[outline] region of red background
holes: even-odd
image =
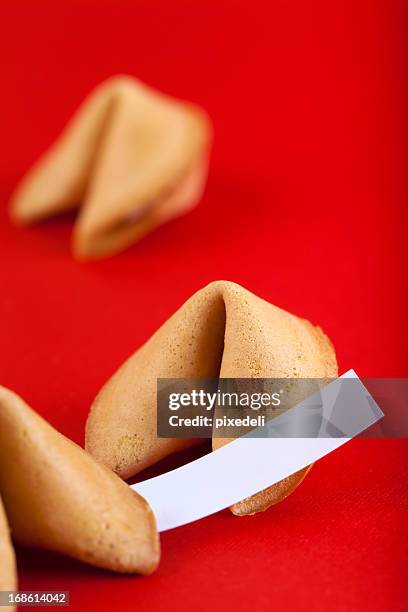
[[[361,376],[407,376],[406,207],[407,198],[406,165],[407,69],[403,45],[405,20],[403,1],[263,2],[161,0],[35,1],[2,0],[0,12],[0,55],[2,59],[0,208],[0,381],[19,393],[64,433],[82,444],[84,424],[91,401],[105,380],[190,294],[213,279],[232,279],[273,303],[319,323],[335,341],[341,372],[353,366]],[[74,610],[332,610],[407,610],[408,602],[407,571],[408,551],[408,449],[405,441],[356,440],[318,463],[303,484],[288,500],[258,517],[234,518],[227,511],[163,535],[161,568],[151,577],[118,577],[57,556],[20,550],[18,556],[21,589],[69,589]],[[69,246],[72,218],[66,217],[23,230],[12,227],[7,218],[7,199],[18,178],[50,143],[79,102],[101,80],[116,73],[130,73],[167,92],[202,104],[214,119],[215,139],[209,183],[201,205],[189,215],[166,225],[120,256],[99,263],[81,264],[71,260]]]

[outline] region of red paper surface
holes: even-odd
[[[406,18],[403,2],[355,1],[337,2],[218,2],[94,0],[48,1],[3,0],[0,9],[0,55],[2,59],[0,208],[0,382],[18,392],[55,426],[81,444],[88,407],[104,381],[191,293],[214,279],[232,279],[269,301],[320,324],[336,345],[341,372],[353,366],[360,376],[407,376],[407,154],[406,150],[407,84],[404,42]],[[356,610],[406,610],[408,606],[407,568],[408,554],[408,448],[405,440],[355,440],[319,462],[301,486],[287,501],[256,517],[235,518],[227,511],[162,535],[162,562],[157,572],[148,578],[115,576],[54,555],[18,550],[20,589],[69,589],[74,610]],[[117,73],[130,73],[169,93],[201,103],[214,119],[215,139],[209,182],[202,204],[188,216],[166,225],[120,256],[98,263],[80,264],[71,259],[69,245],[72,216],[24,229],[12,227],[5,212],[9,195],[19,177],[55,137],[78,103],[100,80]]]

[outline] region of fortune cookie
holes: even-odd
[[[233,378],[336,377],[337,367],[333,346],[321,329],[259,298],[235,283],[221,281],[210,284],[196,293],[152,336],[148,342],[132,355],[103,387],[91,408],[86,427],[86,449],[99,461],[105,464],[123,478],[128,478],[171,453],[195,443],[191,440],[157,437],[156,378]],[[286,497],[303,479],[309,468],[305,468],[265,490],[235,505],[230,509],[236,514],[251,514],[264,509]],[[214,449],[230,440],[213,438]]]
[[[55,143],[20,182],[11,200],[11,216],[17,223],[26,224],[72,209],[80,208],[73,235],[73,253],[79,259],[100,258],[114,254],[126,248],[159,225],[186,212],[200,200],[206,179],[211,129],[209,119],[202,109],[189,103],[183,102],[160,93],[131,77],[116,76],[99,85],[84,102]]]
[[[149,574],[155,570],[159,561],[159,541],[153,514],[147,502],[107,468],[99,464],[86,452],[54,429],[37,414],[29,408],[23,400],[6,388],[0,386],[0,489],[14,540],[20,543],[61,553],[99,567],[119,572]]]
[[[0,496],[0,591],[15,591],[17,588],[17,582],[16,565],[14,551],[11,541],[8,524]],[[6,612],[10,612],[15,608],[12,606],[7,606],[1,609]]]

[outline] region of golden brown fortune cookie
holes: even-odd
[[[157,378],[272,378],[299,377],[324,378],[337,376],[337,365],[333,346],[321,329],[259,298],[235,283],[219,281],[210,284],[196,293],[152,336],[148,342],[132,355],[103,387],[91,408],[86,427],[86,448],[96,459],[109,467],[123,478],[127,478],[174,452],[193,444],[193,440],[157,438],[156,390]],[[308,467],[230,508],[236,514],[252,514],[282,500],[295,489],[308,471]],[[228,439],[213,438],[213,449],[228,443]]]
[[[14,551],[11,541],[8,524],[0,496],[0,591],[13,591],[17,590],[17,580],[16,565]],[[10,612],[14,610],[14,606],[6,606],[1,608],[6,612]]]
[[[54,144],[20,182],[11,200],[11,216],[17,223],[26,224],[72,209],[80,208],[73,235],[73,253],[79,259],[100,258],[114,254],[133,244],[157,226],[188,211],[200,200],[206,179],[211,129],[210,122],[204,111],[198,107],[162,94],[131,77],[117,76],[102,83],[86,99]]]
[[[14,540],[22,544],[55,551],[96,566],[119,572],[149,574],[156,569],[160,557],[159,540],[153,513],[144,499],[133,491],[119,478],[104,466],[100,465],[86,452],[54,429],[28,406],[20,397],[4,387],[0,387],[0,489]]]

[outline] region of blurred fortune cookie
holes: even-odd
[[[211,135],[211,126],[207,115],[201,108],[160,93],[131,77],[117,76],[102,83],[86,99],[55,143],[23,178],[12,197],[11,216],[16,223],[25,225],[73,209],[80,209],[74,228],[72,248],[77,259],[102,258],[120,252],[166,221],[185,213],[196,205],[201,197],[206,182]]]
[[[156,569],[160,556],[159,540],[154,516],[147,502],[112,472],[97,462],[86,452],[54,429],[28,406],[19,396],[4,387],[0,387],[0,490],[14,541],[21,544],[59,552],[92,565],[118,572],[148,574]],[[0,560],[4,556],[12,573],[12,560],[7,542],[5,547],[0,515]]]
[[[128,478],[168,455],[192,445],[198,440],[157,437],[156,384],[157,378],[318,378],[336,377],[338,373],[334,349],[330,341],[320,328],[261,299],[235,283],[220,281],[210,284],[196,293],[138,350],[132,355],[103,387],[91,408],[86,427],[86,448],[96,459],[110,468],[123,478]],[[261,511],[282,500],[298,486],[308,471],[307,467],[263,491],[230,507],[234,514],[251,514]],[[218,448],[231,440],[213,437],[213,449]]]
[[[0,592],[5,591],[17,591],[17,579],[15,557],[14,550],[11,541],[8,523],[2,503],[1,496],[0,497]],[[1,608],[6,612],[10,612],[15,608],[12,606],[6,606]]]

